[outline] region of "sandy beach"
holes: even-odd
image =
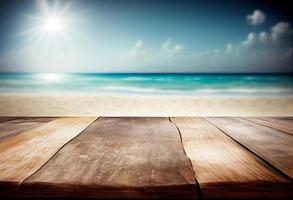
[[[256,98],[235,97],[231,98],[225,97],[211,97],[165,96],[92,96],[70,95],[49,95],[9,94],[0,94],[0,116],[293,116],[293,97],[279,98],[260,97]]]

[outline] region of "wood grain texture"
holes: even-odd
[[[77,135],[93,122],[97,118],[93,117],[87,118],[60,118],[45,124],[39,127],[17,135],[0,143],[0,194],[15,194],[16,191],[20,183],[25,179],[34,173],[44,165],[61,147]]]
[[[203,118],[174,117],[170,120],[177,125],[181,133],[184,148],[188,157],[189,157],[192,162],[195,175],[200,187],[203,198],[250,198],[285,197],[289,197],[291,186],[287,179],[270,168],[265,163],[261,161],[253,154],[248,151],[215,127]]]
[[[12,120],[19,118],[17,117],[0,117],[0,123]]]
[[[166,118],[141,118],[100,118],[82,133],[64,147],[41,169],[23,183],[20,189],[21,194],[27,197],[31,196],[46,197],[88,197],[95,198],[100,197],[123,198],[136,197],[134,198],[171,197],[196,197],[196,187],[192,167],[182,148],[179,134],[175,126]]]
[[[11,118],[10,120],[4,121],[1,123],[0,124],[0,142],[5,140],[18,134],[29,130],[37,127],[43,124],[51,121],[57,118],[47,118],[43,117],[39,118],[23,117],[21,118]]]
[[[263,126],[240,118],[226,118],[216,117],[214,118],[208,118],[209,121],[222,130],[227,134],[256,154],[278,169],[289,176],[292,180],[293,174],[293,139],[292,135],[287,134],[268,127]]]
[[[286,121],[292,123],[293,123],[293,117],[269,117],[271,118],[279,120]]]
[[[281,132],[287,133],[293,135],[293,121],[284,120],[280,119],[276,119],[267,117],[263,118],[257,117],[259,118],[253,117],[247,117],[243,119],[246,119],[255,123],[272,128],[278,130],[283,131]]]

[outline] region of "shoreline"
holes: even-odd
[[[219,97],[178,96],[166,96],[146,95],[142,96],[126,95],[103,95],[97,96],[48,94],[16,94],[0,93],[0,116],[53,116],[141,116],[165,117],[174,116],[293,116],[293,97],[227,97],[223,96]]]
[[[263,95],[257,94],[259,95],[255,95],[247,94],[249,95],[239,94],[232,95],[230,94],[208,94],[204,95],[202,94],[198,94],[190,93],[192,94],[184,93],[152,93],[118,92],[106,92],[104,93],[102,92],[90,94],[89,92],[85,93],[81,93],[77,92],[73,93],[64,93],[54,92],[50,93],[46,92],[46,93],[33,92],[29,93],[15,92],[1,92],[0,90],[0,96],[33,96],[37,97],[41,96],[58,97],[110,97],[133,98],[171,98],[176,99],[180,98],[180,99],[184,98],[193,99],[211,99],[215,98],[224,99],[285,99],[293,99],[293,95],[289,95],[285,94],[281,95]]]

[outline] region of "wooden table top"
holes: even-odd
[[[5,117],[0,117],[0,197],[51,197],[62,198],[66,197],[95,198],[167,198],[241,198],[292,197],[293,155],[293,118],[263,118],[211,117],[207,118],[195,117],[63,117],[56,118]]]

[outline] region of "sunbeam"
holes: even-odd
[[[63,27],[63,26],[62,22],[60,18],[55,16],[52,16],[47,18],[45,23],[43,27],[45,32],[53,33],[57,32],[62,31]]]
[[[70,5],[69,3],[62,5],[57,1],[52,2],[44,0],[45,1],[38,1],[37,8],[38,6],[38,14],[31,15],[25,16],[28,20],[28,28],[20,33],[19,36],[25,38],[30,44],[32,46],[39,48],[39,50],[43,49],[47,51],[48,50],[56,49],[55,47],[62,45],[62,46],[66,45],[70,45],[70,36],[72,32],[70,25],[73,20],[69,9]]]

